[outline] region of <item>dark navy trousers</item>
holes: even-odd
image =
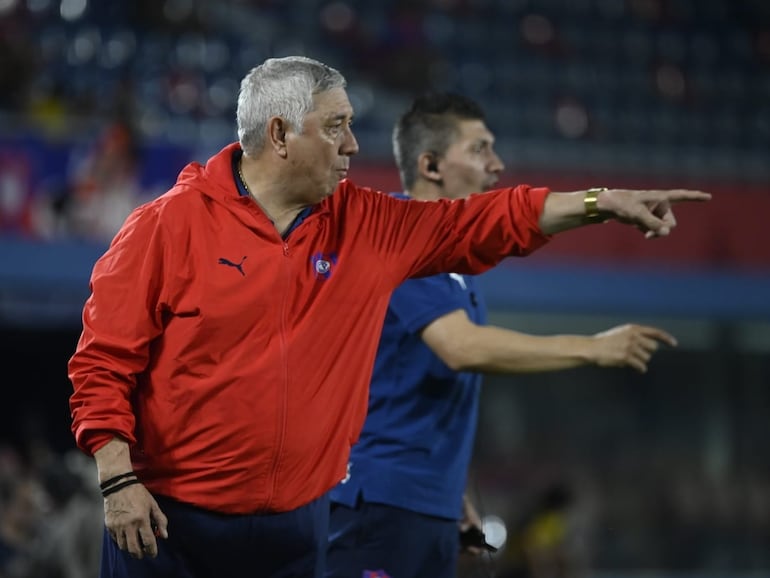
[[[120,549],[105,529],[100,578],[323,578],[329,516],[329,501],[326,495],[305,506],[286,513],[245,515],[225,515],[204,510],[161,497],[156,496],[159,506],[169,519],[168,540],[158,539],[159,552],[156,558],[135,559]]]
[[[460,547],[458,521],[429,516],[381,504],[360,501],[354,509],[334,502],[331,507],[329,542],[326,565],[326,578],[420,578],[433,577],[450,578],[456,576]]]

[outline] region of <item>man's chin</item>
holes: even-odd
[[[329,192],[328,192],[327,196],[332,195],[341,185],[344,179],[338,179],[340,180],[336,180],[330,188]]]

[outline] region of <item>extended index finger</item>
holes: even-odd
[[[711,200],[712,195],[703,191],[683,189],[671,189],[673,190],[659,191],[656,192],[661,194],[663,198],[660,200],[665,200],[671,203],[693,201],[699,201],[701,202]]]
[[[678,343],[674,336],[663,330],[655,327],[647,326],[641,326],[640,329],[643,335],[671,346],[676,346]]]

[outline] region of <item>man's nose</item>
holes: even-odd
[[[349,125],[345,130],[344,140],[340,149],[340,152],[345,155],[350,156],[357,154],[359,151],[359,146],[355,137]]]
[[[493,153],[493,157],[488,167],[488,170],[496,174],[500,173],[504,170],[505,166],[503,162],[497,154]]]

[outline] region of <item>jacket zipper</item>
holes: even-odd
[[[287,315],[289,288],[291,277],[288,242],[282,239],[283,256],[287,259],[282,267],[286,282],[281,303],[280,333],[282,376],[279,395],[280,411],[278,441],[270,471],[270,490],[266,504],[265,509],[269,511],[274,500],[280,460],[285,440],[287,416],[289,371],[286,319]]]

